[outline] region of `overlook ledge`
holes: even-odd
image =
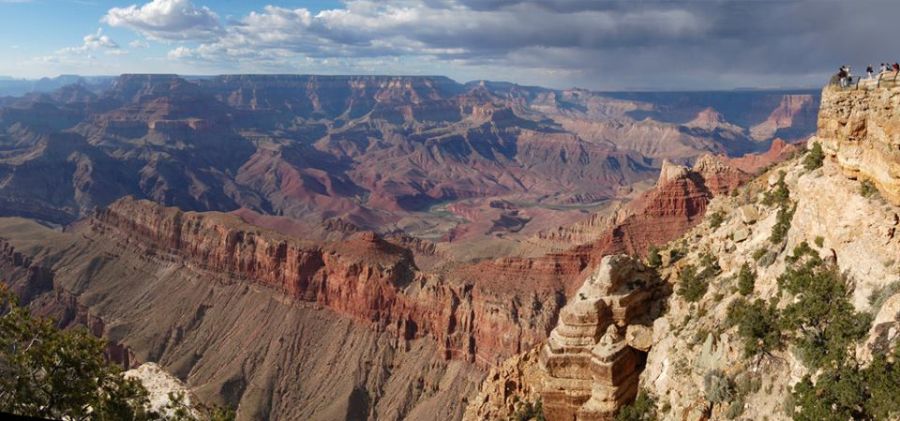
[[[830,85],[823,89],[817,128],[817,136],[812,140],[820,142],[827,155],[834,159],[847,176],[871,181],[878,189],[884,198],[895,205],[900,205],[900,86],[878,86],[871,83],[857,88],[842,88],[838,86]]]

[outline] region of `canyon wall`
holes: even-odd
[[[227,274],[233,278],[271,288],[295,300],[314,303],[355,319],[372,324],[378,330],[390,332],[401,340],[429,337],[436,341],[444,358],[491,364],[538,342],[548,329],[562,298],[551,293],[544,296],[534,293],[514,299],[509,292],[477,283],[478,278],[457,277],[451,281],[419,271],[409,250],[390,243],[370,232],[358,233],[346,241],[317,245],[252,226],[229,214],[184,212],[145,201],[124,198],[97,214],[88,223],[92,231],[101,235],[205,271]]]
[[[819,112],[817,138],[826,153],[834,159],[847,175],[868,180],[874,184],[885,198],[895,204],[900,204],[900,87],[880,87],[874,84],[864,84],[855,89],[845,89],[832,85],[827,86],[822,92],[821,108]]]
[[[18,292],[31,291],[28,304],[36,314],[54,317],[61,326],[82,325],[108,341],[110,357],[126,366],[152,361],[185,382],[202,401],[236,408],[240,420],[272,419],[347,420],[458,419],[468,397],[484,376],[474,364],[444,358],[445,348],[430,338],[404,340],[401,327],[375,328],[322,305],[289,298],[265,286],[241,278],[231,265],[215,271],[153,243],[149,238],[97,220],[84,222],[67,232],[55,231],[29,221],[0,218],[0,237],[5,238],[0,255],[0,269],[4,280]],[[392,267],[388,258],[368,269],[356,267],[374,282]],[[215,235],[199,227],[198,233]],[[178,226],[161,219],[161,225]],[[332,276],[325,282],[337,282]]]

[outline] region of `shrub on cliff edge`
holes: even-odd
[[[657,420],[656,402],[647,392],[642,390],[639,393],[634,402],[625,406],[620,409],[615,418],[616,421],[653,421]]]
[[[803,163],[804,167],[808,170],[814,170],[821,167],[823,163],[825,155],[820,143],[818,142],[814,142],[812,148],[809,150],[804,158]]]

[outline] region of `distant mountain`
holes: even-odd
[[[185,79],[176,75],[128,74],[112,79],[66,76],[34,82],[34,89],[49,89],[0,102],[0,215],[25,215],[55,222],[69,222],[126,195],[196,211],[243,209],[313,221],[340,218],[360,227],[381,230],[401,229],[439,239],[482,215],[492,197],[524,205],[524,236],[578,217],[578,208],[623,196],[637,183],[653,180],[663,159],[688,164],[703,152],[736,156],[767,149],[775,135],[800,140],[815,129],[808,116],[819,101],[814,93],[755,92],[751,93],[603,94],[582,90],[562,91],[497,82],[458,83],[445,77],[397,76],[237,75]],[[465,200],[478,209],[467,218],[444,216],[423,224],[416,221],[437,205]],[[491,228],[493,236],[505,235]]]
[[[31,93],[47,93],[71,84],[78,84],[88,86],[92,89],[103,89],[116,77],[110,76],[92,76],[63,75],[52,78],[30,79],[18,79],[4,76],[0,76],[0,97],[9,96],[20,96]]]

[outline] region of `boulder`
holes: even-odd
[[[753,224],[758,220],[760,216],[759,212],[755,206],[751,204],[747,204],[749,205],[744,205],[738,208],[738,213],[743,223],[748,225]]]
[[[742,242],[748,239],[751,233],[749,229],[745,227],[741,227],[733,232],[732,236],[733,241],[736,243]]]

